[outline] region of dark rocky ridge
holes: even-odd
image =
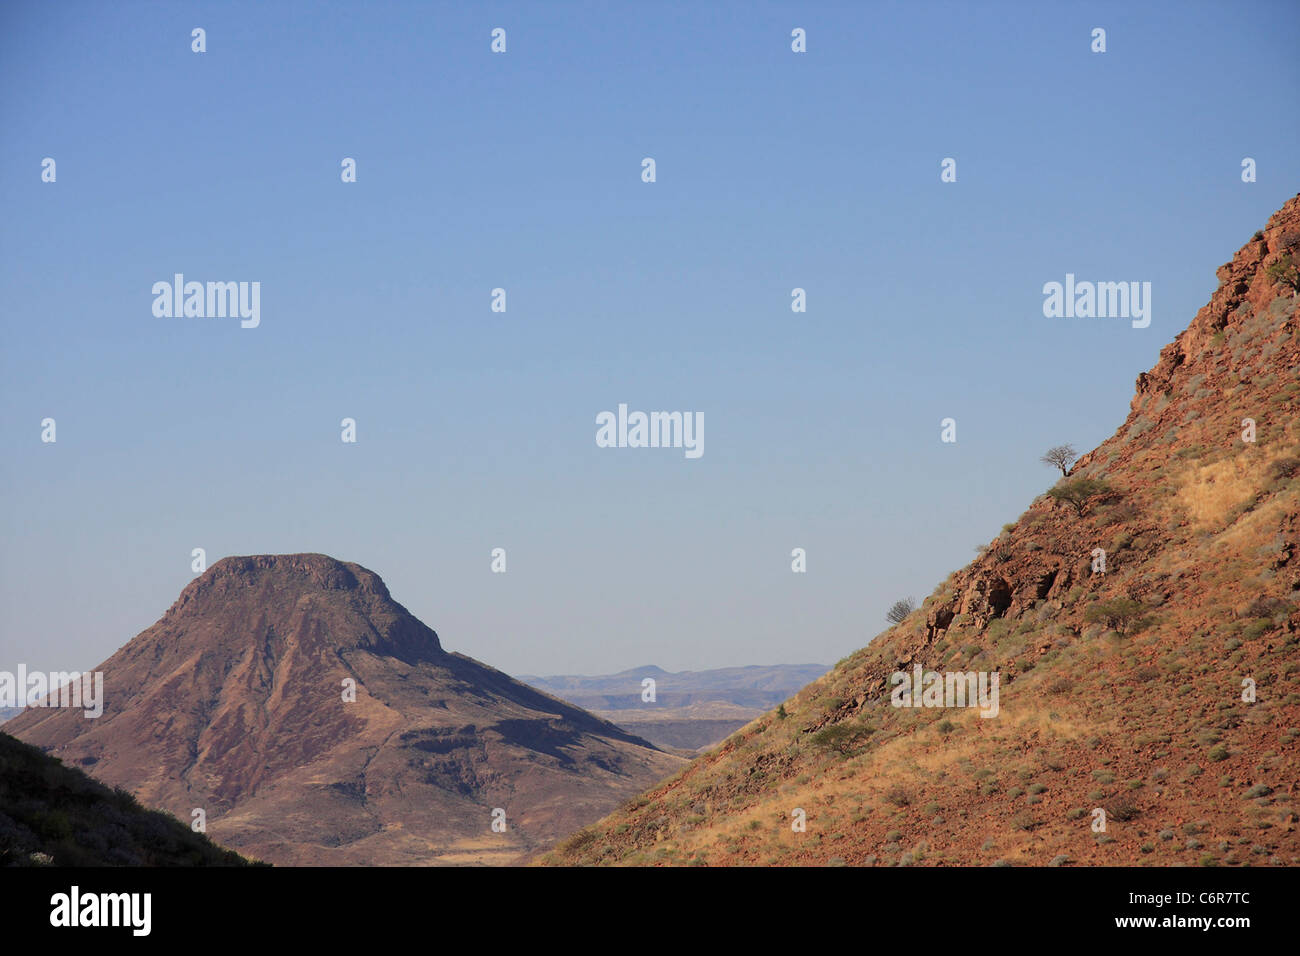
[[[4,733],[0,733],[0,867],[65,866],[244,866],[251,862],[233,852],[223,849],[172,816],[140,807],[129,794],[109,789],[75,768],[61,766],[58,761]]]

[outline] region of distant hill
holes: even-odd
[[[244,866],[250,862],[238,854],[218,846],[177,819],[160,812],[142,808],[129,793],[113,790],[6,734],[0,732],[0,866]]]
[[[1136,384],[1128,419],[989,544],[975,561],[943,581],[915,612],[789,700],[781,713],[767,713],[680,773],[564,843],[545,859],[560,864],[756,865],[961,865],[1300,866],[1300,693],[1300,314],[1292,280],[1300,257],[1300,196],[1289,200],[1218,272],[1218,290]],[[1001,687],[979,710],[955,694],[961,673]],[[1061,402],[1091,402],[1087,372],[1062,377]]]
[[[18,707],[6,707],[0,709],[0,725],[20,714],[24,708]]]
[[[651,664],[610,675],[525,676],[518,679],[603,717],[662,747],[690,753],[713,745],[829,670],[824,664],[748,666],[671,673]],[[655,680],[655,703],[642,701],[643,679]]]
[[[277,864],[342,865],[504,863],[544,847],[681,767],[681,759],[612,724],[441,646],[437,635],[392,599],[382,580],[370,570],[317,553],[223,558],[188,585],[165,615],[97,668],[104,673],[104,715],[94,720],[73,709],[30,709],[6,724],[6,731],[186,821],[195,807],[206,811],[208,834],[223,844]],[[492,829],[497,811],[504,813],[504,830]]]

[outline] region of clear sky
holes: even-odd
[[[1296,3],[1045,3],[27,3],[0,4],[0,401],[0,669],[88,669],[160,617],[193,575],[190,556],[317,551],[369,566],[448,646],[513,673],[600,673],[653,662],[669,669],[838,660],[880,632],[895,597],[923,597],[1053,482],[1038,455],[1060,441],[1091,450],[1124,420],[1136,379],[1212,293],[1217,269],[1300,185]],[[692,461],[679,449],[597,448],[595,417],[618,407],[703,413],[705,454]],[[180,271],[191,281],[260,281],[260,326],[244,330],[237,319],[154,316],[152,286]],[[1044,318],[1042,286],[1065,278],[1152,282],[1152,320]],[[957,443],[940,442],[940,419],[957,419]],[[790,571],[794,547],[807,549],[807,573]],[[940,182],[943,158],[957,160],[957,182]],[[1106,53],[1090,52],[1093,27],[1106,29]],[[341,442],[342,418],[357,420],[357,442]],[[506,312],[491,312],[491,289],[506,288]],[[807,312],[791,312],[792,288],[806,289]],[[357,183],[341,182],[343,158],[356,159]],[[489,569],[495,547],[506,548],[507,573]],[[1242,158],[1256,160],[1258,181],[1242,183]],[[193,27],[206,29],[206,53],[191,52]],[[793,28],[806,30],[807,53],[791,51]],[[506,53],[489,49],[495,27],[506,29]],[[655,158],[657,181],[642,182],[642,158]],[[40,441],[44,418],[55,418],[57,442]],[[43,158],[56,160],[56,182],[42,182]]]

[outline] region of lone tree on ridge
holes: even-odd
[[[1059,468],[1063,477],[1068,476],[1069,470],[1078,455],[1075,449],[1068,443],[1050,448],[1040,459],[1044,464]]]

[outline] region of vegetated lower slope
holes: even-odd
[[[1297,819],[1300,747],[1300,326],[1293,289],[1278,281],[1279,265],[1300,260],[1300,201],[1297,196],[1217,273],[1221,283],[1211,300],[1139,381],[1128,419],[1118,432],[1079,462],[1065,483],[1092,478],[1112,489],[1082,501],[1082,512],[1042,495],[970,565],[952,575],[906,620],[668,781],[561,844],[543,862],[617,864],[1300,865]],[[956,707],[892,707],[890,675],[917,665],[940,672],[998,671],[1001,679],[999,716]],[[1097,548],[1106,550],[1106,573],[1092,571]],[[1243,441],[1245,418],[1255,421],[1255,442]],[[806,813],[806,832],[791,827],[796,810]]]
[[[798,665],[742,666],[672,673],[652,664],[609,675],[520,676],[519,680],[601,716],[660,747],[688,753],[713,746],[830,669],[824,665]],[[654,701],[647,701],[643,692],[645,679],[654,680]]]
[[[233,851],[223,849],[168,814],[142,808],[128,792],[108,788],[80,772],[5,733],[0,733],[0,866],[245,866],[251,862]]]
[[[345,865],[506,863],[548,846],[679,768],[683,762],[621,729],[463,655],[444,651],[435,632],[394,601],[378,574],[318,553],[223,558],[188,585],[165,615],[103,663],[104,713],[92,720],[79,709],[29,709],[5,725],[6,731],[184,821],[202,809],[212,839],[273,864]]]

